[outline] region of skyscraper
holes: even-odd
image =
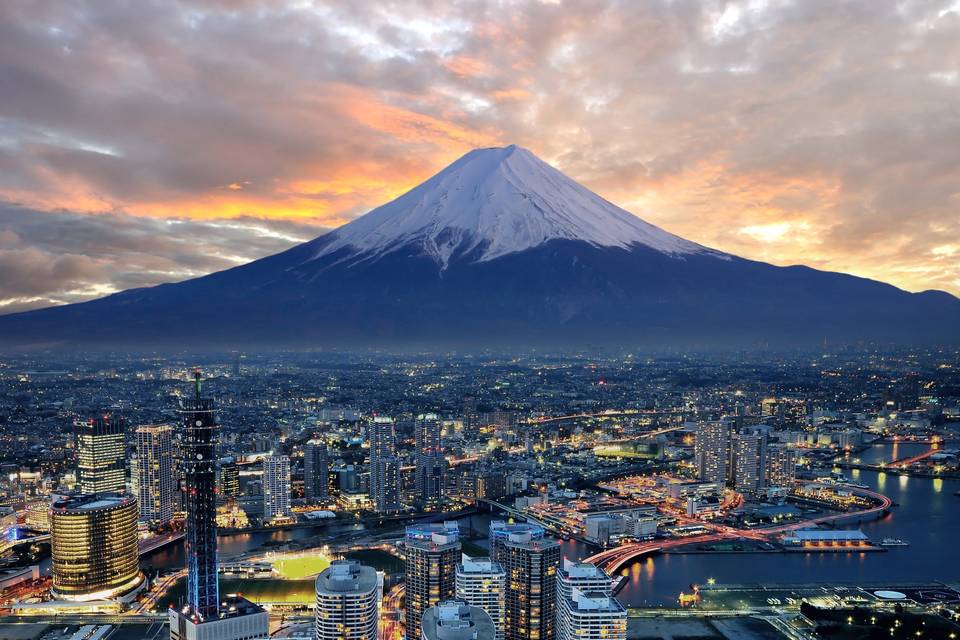
[[[506,524],[495,520],[490,526],[491,559],[501,564],[506,574],[504,629],[506,640],[553,640],[556,614],[556,574],[560,559],[560,544],[555,540],[545,537],[542,527],[529,524]]]
[[[481,608],[472,605],[462,600],[456,599],[441,602],[425,611],[421,623],[421,640],[495,640],[496,635],[495,626],[487,613]]]
[[[698,425],[695,436],[695,460],[699,479],[703,481],[714,482],[723,487],[727,480],[730,451],[730,425],[724,422],[705,422]]]
[[[751,434],[739,433],[732,436],[731,446],[733,451],[733,480],[734,488],[741,493],[750,494],[758,493],[765,485],[766,473],[766,435],[761,433]]]
[[[239,468],[234,457],[227,456],[220,459],[218,467],[218,501],[223,502],[232,498],[236,498],[240,495],[239,472]]]
[[[53,499],[50,512],[51,546],[53,582],[52,591],[56,598],[83,601],[129,596],[143,585],[144,578],[139,569],[139,553],[137,533],[137,501],[128,494],[81,494]]]
[[[370,448],[370,497],[376,512],[381,513],[394,512],[400,510],[400,462],[396,455],[396,439],[393,419],[386,417],[376,416],[368,426],[368,440]]]
[[[132,475],[132,484],[139,503],[141,521],[156,524],[165,524],[173,518],[175,493],[175,481],[173,467],[172,427],[168,425],[142,425],[136,428],[136,446],[137,454],[135,471]]]
[[[608,639],[613,640],[626,638],[626,611],[622,604],[612,598],[612,581],[609,575],[591,563],[575,563],[565,560],[557,575],[556,640]]]
[[[290,460],[288,456],[269,456],[263,459],[263,492],[264,514],[263,518],[264,522],[268,522],[276,518],[288,516],[291,512],[290,505],[291,479]]]
[[[496,640],[504,640],[503,615],[505,592],[505,573],[501,565],[487,558],[472,558],[463,554],[461,561],[456,568],[456,598],[464,601],[475,607],[481,608],[489,615],[496,631]]]
[[[418,503],[422,505],[433,505],[439,502],[442,496],[445,466],[441,438],[441,425],[438,415],[430,413],[418,416],[415,427],[416,455],[415,483]]]
[[[79,421],[75,423],[78,489],[80,493],[87,494],[121,492],[126,490],[126,474],[125,463],[126,459],[125,422],[122,417],[109,414],[105,414],[86,421]]]
[[[305,497],[309,500],[326,500],[329,496],[329,463],[327,447],[324,441],[316,439],[312,439],[304,445],[304,487]]]
[[[194,395],[183,400],[180,407],[185,429],[182,444],[182,449],[187,519],[185,536],[187,561],[187,614],[195,623],[216,618],[219,610],[218,569],[216,515],[216,448],[218,428],[215,417],[216,408],[213,399],[201,397],[201,379],[199,369],[195,374]]]
[[[459,529],[456,522],[447,522],[440,524],[430,524],[407,526],[405,540],[405,598],[406,602],[405,617],[407,638],[421,638],[420,622],[425,611],[440,602],[454,597],[456,590],[456,565],[461,556],[461,545],[459,541]]]
[[[315,636],[317,640],[377,640],[379,611],[378,604],[380,597],[376,571],[355,561],[337,560],[320,573],[316,581]]]

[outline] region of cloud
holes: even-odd
[[[960,232],[960,109],[960,82],[960,12],[952,0],[804,0],[683,0],[550,2],[410,1],[401,10],[392,2],[190,2],[100,0],[74,3],[0,2],[0,197],[45,224],[83,225],[82,216],[51,211],[95,212],[90,230],[113,214],[132,227],[155,224],[151,244],[137,252],[157,261],[100,282],[109,287],[156,279],[136,273],[196,274],[269,249],[256,241],[245,252],[213,234],[203,240],[209,259],[170,235],[170,226],[138,218],[189,220],[290,220],[334,227],[401,193],[474,146],[521,143],[584,184],[649,221],[705,245],[779,264],[804,263],[886,280],[910,289],[943,288],[960,294],[960,264],[937,247],[952,245]],[[75,250],[98,266],[120,248],[89,243]],[[36,230],[22,237],[20,251],[39,247]]]

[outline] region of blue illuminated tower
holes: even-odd
[[[216,463],[217,426],[215,416],[216,409],[212,398],[201,398],[201,373],[195,370],[195,396],[181,401],[180,412],[183,416],[185,429],[182,447],[186,498],[186,544],[188,576],[187,581],[187,614],[196,622],[217,619],[219,607],[216,511]]]

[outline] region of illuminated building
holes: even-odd
[[[407,638],[420,638],[420,622],[425,611],[440,602],[454,597],[456,589],[456,566],[461,557],[461,545],[459,541],[459,530],[457,522],[447,522],[440,524],[430,524],[407,526],[405,540],[405,596],[406,604],[405,615]]]
[[[765,434],[746,434],[742,433],[732,435],[731,447],[733,454],[733,485],[736,490],[745,494],[752,494],[757,492],[765,486],[767,441]]]
[[[440,421],[436,414],[424,414],[417,417],[415,428],[416,452],[416,461],[415,478],[417,501],[424,506],[438,503],[441,499],[444,480],[445,462],[442,449]]]
[[[727,478],[730,453],[730,425],[723,422],[707,422],[697,425],[694,448],[698,477],[701,481],[714,482],[721,486],[725,485]]]
[[[304,493],[307,500],[326,500],[329,496],[329,463],[327,447],[323,440],[312,439],[304,445]]]
[[[494,640],[496,636],[495,626],[489,615],[481,608],[473,606],[462,600],[447,600],[427,609],[424,613],[421,624],[421,640]]]
[[[221,503],[231,499],[238,498],[240,494],[239,473],[239,468],[235,459],[231,455],[220,459],[218,470],[218,499]]]
[[[506,640],[553,640],[556,611],[556,574],[560,559],[560,546],[558,541],[545,537],[543,528],[537,525],[525,524],[508,524],[495,520],[490,526],[490,539],[491,559],[502,564],[506,575],[504,618],[504,633]]]
[[[376,571],[355,561],[337,560],[320,573],[316,581],[315,635],[317,640],[376,640],[378,636],[379,603],[380,595]]]
[[[132,470],[132,485],[139,504],[141,521],[152,523],[166,523],[173,519],[175,482],[173,468],[172,426],[168,425],[143,425],[136,428],[136,445],[137,453],[136,462]]]
[[[269,616],[263,609],[239,596],[232,594],[220,599],[218,580],[216,487],[217,474],[216,449],[218,428],[215,417],[216,407],[213,399],[201,397],[201,379],[199,369],[195,374],[193,397],[182,400],[179,410],[183,417],[185,431],[181,447],[186,499],[187,604],[181,609],[169,609],[170,640],[256,640],[269,638]]]
[[[766,478],[768,486],[777,487],[791,487],[796,479],[797,455],[796,450],[785,445],[772,445],[767,448],[766,469]]]
[[[144,578],[139,568],[139,553],[137,533],[138,507],[134,496],[119,494],[78,494],[53,499],[50,511],[53,585],[51,591],[55,598],[68,600],[85,601],[129,597],[143,585]]]
[[[291,480],[290,459],[286,456],[269,456],[263,459],[263,496],[264,512],[263,519],[265,523],[278,518],[284,518],[290,515],[291,511],[290,504]]]
[[[28,504],[26,510],[25,523],[27,527],[35,531],[46,533],[50,531],[50,502],[46,499]]]
[[[126,458],[125,425],[123,418],[107,414],[92,419],[75,422],[78,492],[85,494],[122,492],[126,489],[126,476],[125,462]]]
[[[368,428],[368,438],[370,449],[370,479],[369,494],[375,511],[379,513],[388,513],[400,510],[400,462],[396,455],[396,439],[393,420],[387,417],[375,416]]]
[[[575,640],[608,638],[613,640],[626,638],[626,609],[612,597],[612,581],[609,575],[591,563],[575,563],[565,560],[557,575],[556,640]]]
[[[501,565],[486,558],[472,558],[463,554],[461,561],[456,568],[456,598],[465,601],[474,607],[478,607],[484,610],[490,618],[496,631],[495,636],[497,640],[504,640],[503,615],[505,592],[505,573]]]

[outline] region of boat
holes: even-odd
[[[880,541],[880,546],[888,547],[901,546],[909,546],[910,543],[901,539],[897,538],[885,538]]]

